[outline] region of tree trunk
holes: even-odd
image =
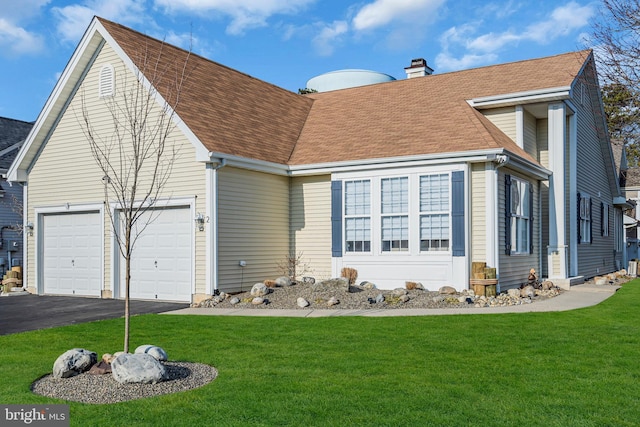
[[[130,324],[130,290],[131,268],[131,250],[130,246],[131,228],[129,223],[126,227],[125,244],[125,270],[126,274],[125,281],[125,321],[124,344],[124,352],[129,353]]]

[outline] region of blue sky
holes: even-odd
[[[93,15],[109,19],[184,48],[191,46],[194,52],[225,65],[292,91],[305,87],[308,78],[330,71],[349,68],[367,69],[389,74],[399,79],[405,77],[404,69],[412,58],[422,57],[438,73],[563,53],[587,47],[592,20],[597,17],[600,1],[436,0],[40,0],[0,0],[0,116],[29,121],[36,119]]]

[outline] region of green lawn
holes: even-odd
[[[569,312],[515,314],[372,318],[342,317],[317,319],[146,315],[132,318],[131,346],[152,343],[166,348],[171,360],[207,363],[219,369],[219,378],[203,388],[176,394],[110,405],[70,404],[71,425],[108,426],[348,426],[469,426],[628,426],[640,424],[640,280],[635,280],[598,306]],[[29,388],[33,380],[49,372],[56,357],[71,347],[84,347],[100,354],[121,348],[123,320],[118,319],[0,337],[0,404],[66,403],[32,394]]]

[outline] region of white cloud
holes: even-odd
[[[332,24],[324,25],[317,36],[313,38],[312,42],[317,52],[322,56],[328,56],[333,53],[335,44],[340,42],[342,38],[348,31],[349,27],[347,21],[334,21]]]
[[[18,2],[14,0],[0,0],[0,53],[4,56],[17,56],[27,54],[35,54],[40,52],[44,47],[43,37],[35,31],[29,31],[26,26],[26,21],[38,15],[43,7],[51,0],[24,0]]]
[[[241,34],[248,29],[265,26],[268,18],[273,15],[278,14],[294,14],[309,4],[317,0],[155,0],[155,5],[171,12],[177,12],[196,13],[203,14],[212,12],[231,17],[231,21],[227,28],[227,33],[236,35]]]
[[[24,19],[32,17],[38,14],[43,6],[47,5],[52,0],[0,0],[0,17],[12,22],[19,22]]]
[[[145,10],[144,1],[134,0],[85,0],[80,4],[76,4],[68,6],[51,8],[57,20],[57,29],[61,36],[63,41],[75,43],[81,38],[94,15],[126,24],[142,22],[145,18]]]
[[[353,25],[356,30],[361,31],[370,30],[390,24],[398,22],[420,22],[429,21],[439,7],[443,4],[445,0],[377,0],[364,6],[358,11],[353,20]]]
[[[5,19],[0,18],[0,51],[10,55],[33,54],[40,52],[44,47],[44,43],[42,37],[35,33],[29,32],[23,28],[15,25]]]
[[[540,44],[548,44],[560,37],[566,36],[588,25],[595,12],[592,5],[581,6],[573,0],[565,5],[556,8],[552,11],[547,19],[532,23],[519,32],[512,29],[501,32],[492,32],[473,37],[479,25],[466,25],[459,28],[453,27],[446,31],[440,39],[443,51],[438,57],[436,66],[440,69],[450,70],[463,68],[463,65],[481,65],[495,60],[498,52],[507,46],[516,45],[521,42],[532,42]],[[458,60],[451,53],[456,47],[461,48],[465,51]],[[583,37],[583,33],[578,37]]]
[[[498,58],[496,54],[466,54],[459,58],[454,57],[445,51],[437,55],[435,59],[435,65],[437,70],[458,70],[471,68],[489,63],[494,61]]]

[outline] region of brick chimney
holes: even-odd
[[[420,77],[432,74],[434,70],[428,66],[426,60],[422,58],[411,59],[411,64],[409,67],[405,67],[405,71],[408,78]]]

